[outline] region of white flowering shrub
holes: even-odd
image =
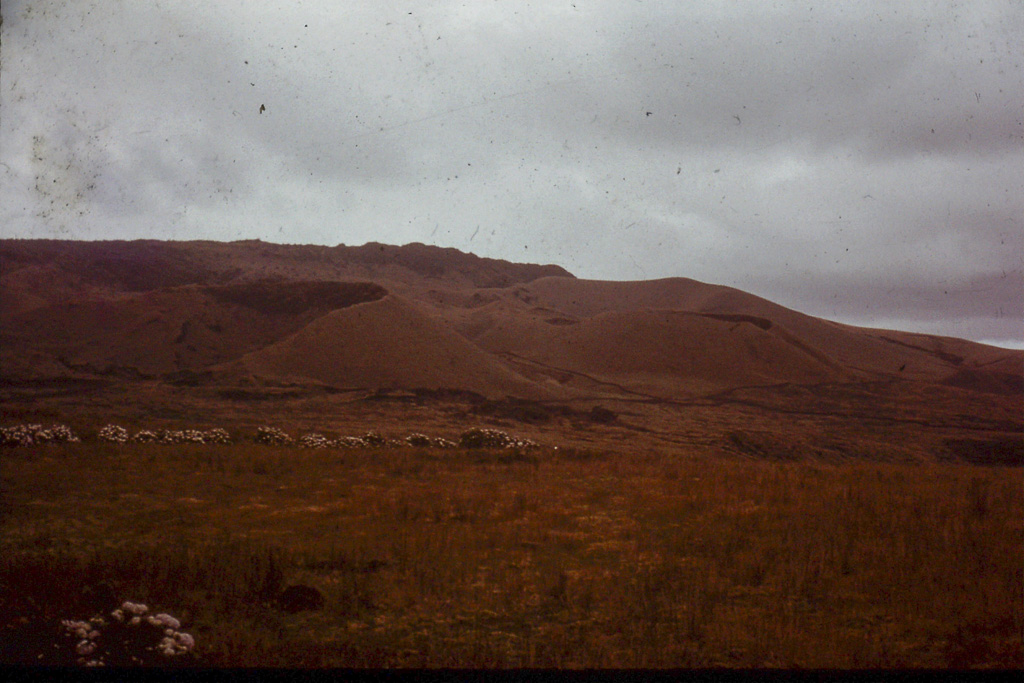
[[[48,429],[39,424],[23,424],[9,427],[0,428],[0,446],[25,447],[38,444],[53,443],[70,443],[77,442],[80,440],[67,425],[59,424],[54,424]]]
[[[126,602],[107,616],[95,616],[88,621],[66,620],[61,621],[64,638],[73,649],[75,662],[83,666],[129,666],[152,665],[166,666],[170,664],[191,662],[194,658],[195,641],[191,635],[182,631],[180,621],[167,613],[151,615],[147,606],[139,603]]]
[[[257,443],[275,446],[284,446],[291,445],[295,442],[290,436],[281,430],[274,427],[265,426],[258,428],[255,439]]]
[[[59,443],[76,443],[80,441],[79,437],[77,437],[68,425],[60,424],[54,424],[51,428],[55,441]]]
[[[375,447],[380,447],[388,445],[388,439],[379,433],[374,431],[369,431],[361,437],[362,441],[368,446]]]
[[[159,443],[169,445],[181,444],[186,442],[185,433],[181,430],[160,430],[158,433]]]
[[[441,437],[432,437],[419,433],[415,433],[406,437],[404,441],[408,446],[427,448],[453,448],[459,445],[452,441]]]
[[[99,430],[97,437],[100,441],[122,444],[127,443],[129,439],[129,433],[125,428],[112,424],[108,424]]]
[[[332,442],[335,448],[364,448],[370,445],[360,437],[346,436],[342,436]]]
[[[131,437],[131,441],[137,443],[153,443],[158,442],[160,437],[157,433],[150,430],[140,430]]]
[[[301,448],[318,449],[330,448],[334,443],[321,434],[317,433],[310,433],[304,435],[299,439],[298,444]]]
[[[36,441],[34,437],[35,433],[35,428],[40,425],[17,425],[15,426],[2,428],[0,431],[0,443],[5,446],[16,447],[25,447],[34,445]]]
[[[418,433],[407,435],[405,441],[409,446],[418,447],[427,447],[431,446],[431,437]]]
[[[481,428],[474,428],[462,433],[459,440],[459,446],[466,448],[536,448],[540,445],[530,440],[512,436],[500,430]]]
[[[179,430],[161,430],[157,431],[147,430],[141,430],[131,437],[131,441],[137,443],[156,443],[171,445],[192,443],[201,444],[231,444],[230,434],[222,428],[215,428],[205,431],[193,429]]]
[[[201,444],[205,443],[205,433],[199,430],[191,429],[183,430],[182,436],[184,443],[197,443]]]
[[[231,443],[231,438],[229,433],[223,428],[214,428],[204,432],[204,442],[208,444],[223,445],[227,445]]]

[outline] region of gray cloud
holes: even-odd
[[[1011,0],[963,4],[773,3],[768,7],[714,1],[691,7],[669,2],[463,3],[376,2],[336,4],[309,0],[291,5],[257,2],[131,4],[98,2],[5,2],[2,29],[0,234],[7,237],[261,239],[284,242],[343,243],[424,241],[507,259],[560,263],[582,277],[625,279],[682,276],[736,286],[807,312],[859,324],[898,327],[1024,345],[1024,184],[1024,9]]]

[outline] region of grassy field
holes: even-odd
[[[203,666],[484,667],[1024,667],[1024,474],[1021,469],[932,464],[778,462],[542,449],[521,451],[390,449],[322,451],[256,446],[85,444],[7,450],[0,457],[0,613],[5,661],[28,661],[59,619],[90,617],[89,587],[107,583],[121,600],[141,601],[181,618]],[[312,585],[326,598],[323,610],[286,613],[273,605],[283,586]]]

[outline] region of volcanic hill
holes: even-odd
[[[759,457],[955,458],[1016,463],[1024,459],[1024,353],[946,337],[853,327],[805,315],[736,289],[678,278],[637,282],[580,281],[559,266],[516,264],[426,245],[296,246],[249,242],[93,242],[0,240],[0,415],[5,423],[32,416],[132,421],[198,419],[250,424],[288,421],[339,430],[368,420],[451,431],[471,420],[510,425],[546,440],[587,446],[719,450]]]

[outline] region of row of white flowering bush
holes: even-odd
[[[441,449],[461,447],[469,448],[521,449],[539,447],[539,444],[529,439],[514,436],[500,430],[481,428],[473,428],[462,433],[457,441],[439,437],[433,437],[418,433],[411,434],[402,439],[389,438],[377,432],[371,431],[361,436],[342,436],[332,440],[319,432],[311,432],[303,435],[296,439],[277,427],[263,426],[257,429],[255,441],[262,444],[276,446],[298,445],[303,448],[316,449],[385,447],[397,447],[404,446]]]
[[[392,439],[373,431],[368,432],[361,436],[342,436],[335,439],[331,439],[317,432],[313,432],[303,435],[296,441],[279,429],[268,427],[261,427],[257,434],[257,441],[273,445],[284,445],[296,443],[302,448],[317,449],[340,448],[396,447],[405,446],[432,447],[438,448],[455,447],[455,442],[437,437],[430,437],[420,434],[414,434],[402,439]]]
[[[231,444],[231,438],[227,430],[216,428],[204,431],[192,429],[184,430],[141,430],[133,434],[123,427],[117,425],[109,424],[99,430],[97,437],[100,441],[112,443],[123,444],[130,442],[139,443],[182,444],[188,443],[209,444]]]
[[[40,424],[23,424],[0,428],[0,446],[32,446],[37,444],[78,442],[80,440],[67,425],[59,424],[54,424],[47,428]]]
[[[358,437],[346,436],[332,440],[318,433],[310,433],[299,438],[298,443],[301,447],[317,449],[326,448],[359,448],[388,446],[392,447],[403,446],[444,449],[461,447],[466,448],[506,448],[511,449],[534,448],[540,446],[535,441],[514,436],[500,430],[473,428],[461,434],[458,441],[416,433],[407,436],[403,439],[390,439],[373,432]],[[288,436],[289,441],[282,443],[293,443]]]
[[[462,433],[458,445],[464,448],[502,448],[511,449],[534,448],[540,445],[531,440],[512,436],[503,431],[483,428],[474,428]]]
[[[440,437],[431,437],[417,432],[406,437],[405,441],[407,445],[414,447],[439,448],[443,449],[454,448],[458,446],[456,442]]]
[[[228,432],[220,427],[204,431],[192,429],[184,430],[160,430],[156,431],[146,430],[139,431],[130,437],[131,442],[142,443],[179,444],[189,443],[210,444],[231,444],[231,438]]]
[[[191,635],[182,631],[180,621],[167,613],[150,615],[147,605],[125,601],[120,607],[106,616],[94,616],[88,621],[62,620],[65,638],[73,648],[77,664],[90,667],[101,666],[163,665],[192,659],[195,642]]]
[[[530,448],[539,446],[536,442],[493,429],[475,428],[463,432],[456,441],[440,437],[433,437],[418,433],[411,434],[402,439],[389,438],[373,430],[360,436],[343,436],[333,439],[316,432],[308,433],[296,439],[277,427],[262,426],[257,429],[254,439],[256,443],[274,446],[298,446],[311,449],[389,447],[407,446],[425,448]],[[109,424],[98,430],[97,439],[103,442],[119,444],[136,443],[173,444],[231,444],[233,439],[225,429],[217,428],[206,430],[140,430],[133,434],[121,426]],[[56,424],[46,430],[40,425],[22,425],[0,428],[0,444],[7,446],[30,446],[41,443],[59,443],[78,442],[79,438],[65,425]]]
[[[342,436],[335,439],[331,439],[321,434],[313,432],[300,437],[297,442],[300,447],[314,449],[341,448],[398,447],[404,446],[430,448],[453,448],[457,446],[456,442],[440,437],[432,437],[417,433],[409,435],[403,439],[393,439],[385,437],[375,432],[369,432],[361,436]]]

